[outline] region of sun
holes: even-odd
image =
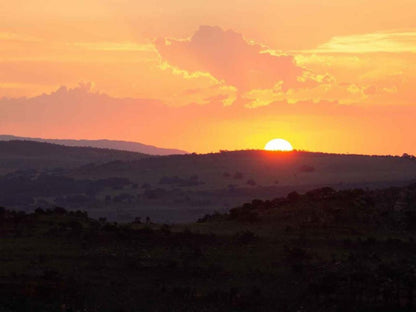
[[[264,149],[268,151],[292,151],[293,149],[292,145],[287,141],[283,139],[273,139],[266,144]]]

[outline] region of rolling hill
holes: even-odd
[[[83,140],[61,139],[53,139],[33,138],[21,137],[9,135],[0,135],[0,141],[20,140],[42,142],[62,145],[66,146],[85,147],[90,147],[99,148],[110,149],[142,153],[150,155],[163,155],[182,154],[186,154],[187,152],[182,150],[174,149],[162,148],[158,147],[135,142],[112,140]]]
[[[322,185],[383,184],[388,185],[395,182],[408,182],[416,179],[416,159],[409,156],[382,156],[335,154],[297,151],[289,152],[271,152],[256,150],[203,154],[177,155],[153,158],[144,158],[133,161],[108,163],[86,168],[80,168],[73,172],[75,176],[102,178],[108,176],[127,177],[138,183],[146,183],[168,187],[190,187],[196,190],[200,190],[228,188],[252,188],[271,186],[313,187]],[[192,176],[195,181],[192,185],[187,185]]]
[[[345,155],[295,151],[290,153],[257,151],[236,151],[200,155],[196,154],[161,156],[152,156],[129,152],[81,147],[68,147],[46,143],[19,141],[0,142],[0,185],[4,192],[0,194],[0,206],[30,211],[39,207],[51,207],[58,206],[73,210],[87,210],[93,218],[105,217],[115,221],[130,221],[137,217],[148,217],[159,222],[190,222],[215,211],[224,212],[245,202],[255,199],[268,200],[294,191],[305,192],[315,188],[328,186],[338,190],[349,188],[379,188],[404,185],[416,181],[416,158],[406,155],[401,157],[395,156]],[[63,170],[54,170],[57,166]]]
[[[132,152],[114,150],[98,148],[84,147],[70,147],[56,144],[16,140],[14,141],[0,141],[0,174],[11,172],[15,170],[57,168],[55,167],[68,168],[72,168],[88,164],[89,163],[99,164],[117,160],[129,161],[149,157],[149,155]]]

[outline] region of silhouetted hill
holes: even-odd
[[[70,147],[34,142],[12,141],[1,142],[0,149],[0,184],[4,194],[0,198],[0,204],[11,208],[31,211],[39,207],[63,206],[69,209],[86,209],[94,218],[104,217],[116,221],[130,221],[137,217],[149,217],[160,222],[190,222],[215,211],[223,212],[254,198],[268,200],[292,191],[304,192],[315,188],[328,186],[338,190],[349,188],[379,188],[404,185],[416,181],[416,161],[411,155],[395,156],[342,155],[320,153],[296,152],[235,151],[201,155],[194,154],[151,157],[134,153],[90,148]],[[20,172],[12,172],[18,169],[36,169]],[[50,170],[61,166],[66,170]],[[1,173],[9,173],[2,177]]]
[[[322,185],[339,185],[384,183],[413,181],[416,177],[416,160],[409,156],[399,157],[395,156],[349,155],[295,151],[289,153],[252,150],[254,151],[241,151],[225,152],[197,155],[199,154],[177,155],[156,158],[140,159],[135,161],[107,163],[94,167],[79,169],[76,174],[94,177],[113,176],[130,177],[134,175],[138,182],[171,186],[183,186],[184,180],[193,176],[199,181],[191,186],[198,190],[222,188],[230,186],[232,188],[255,188],[259,186],[275,186],[316,187]]]
[[[227,213],[222,215],[218,213],[200,218],[199,223],[218,221],[218,220],[254,223],[263,223],[274,226],[297,228],[321,229],[323,228],[348,229],[352,231],[360,229],[370,230],[391,230],[416,232],[416,183],[402,187],[393,187],[382,189],[347,189],[338,191],[329,187],[325,187],[308,191],[303,194],[294,191],[283,197],[279,197],[269,200],[262,200],[256,199],[232,209]]]
[[[135,152],[147,154],[152,155],[163,155],[182,154],[186,154],[187,152],[182,150],[174,149],[162,148],[158,147],[135,142],[112,140],[88,140],[54,139],[32,138],[21,137],[9,135],[0,135],[0,141],[20,140],[42,142],[50,143],[68,146],[86,147],[90,147],[110,149]]]
[[[35,169],[61,167],[65,168],[81,166],[90,163],[98,164],[118,160],[128,161],[135,160],[146,157],[150,157],[149,155],[123,151],[86,147],[70,147],[56,144],[17,140],[15,141],[0,141],[0,173],[9,172],[14,170],[29,169]]]

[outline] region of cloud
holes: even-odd
[[[327,73],[334,79],[325,79],[328,83],[323,83],[311,90],[306,90],[302,91],[303,96],[297,98],[306,99],[310,99],[325,100],[336,100],[341,103],[359,105],[414,105],[414,86],[416,82],[416,53],[317,53],[309,54],[308,53],[296,55],[296,60],[299,65],[317,73]]]
[[[377,53],[381,52],[388,53],[416,53],[416,31],[408,31],[406,32],[381,32],[343,36],[335,36],[329,41],[319,46],[310,52],[319,53]]]
[[[261,147],[274,134],[280,134],[290,140],[297,138],[299,148],[328,150],[333,149],[339,151],[344,145],[332,145],[337,140],[350,140],[352,149],[348,152],[359,151],[356,141],[358,137],[365,146],[367,152],[383,151],[385,145],[382,141],[370,148],[367,144],[374,144],[374,137],[398,143],[394,152],[414,151],[414,118],[416,108],[412,106],[377,106],[361,107],[353,105],[343,105],[335,101],[299,101],[295,106],[284,99],[253,109],[248,109],[243,105],[223,105],[227,97],[218,95],[206,99],[207,105],[190,105],[179,107],[168,106],[158,100],[134,98],[116,98],[95,91],[91,84],[85,83],[75,87],[62,87],[51,93],[29,98],[0,99],[0,133],[41,137],[98,139],[102,138],[130,140],[162,146],[172,146],[191,151],[215,151],[219,149],[231,149]],[[258,91],[256,96],[265,101],[275,100],[269,91]],[[310,145],[302,145],[301,141],[316,142]],[[403,132],[411,135],[403,137]]]
[[[282,80],[284,88],[292,86],[298,83],[297,77],[302,75],[303,69],[297,66],[293,57],[288,55],[273,55],[260,45],[247,42],[242,35],[231,30],[225,31],[218,27],[201,26],[198,30],[189,40],[167,39],[157,39],[155,45],[162,58],[170,65],[191,72],[207,72],[217,79],[235,87],[241,92],[257,89],[272,88]]]

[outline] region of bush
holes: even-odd
[[[259,221],[259,217],[257,213],[254,211],[248,209],[242,208],[233,208],[232,210],[231,208],[229,215],[229,219],[238,221],[242,222],[246,222],[253,223]]]
[[[310,173],[315,171],[315,168],[312,166],[308,165],[304,165],[300,167],[299,170],[301,172]]]
[[[300,200],[300,194],[295,191],[292,192],[287,195],[287,199],[292,202],[294,202],[298,200],[299,198]]]
[[[233,176],[233,178],[238,180],[243,179],[244,176],[241,172],[237,171]]]
[[[253,179],[249,179],[248,181],[247,179],[247,184],[251,186],[255,186],[256,184],[256,183]]]
[[[233,239],[236,242],[240,244],[248,244],[253,242],[257,240],[258,238],[254,233],[248,230],[244,231],[243,231],[236,234],[235,235]]]

